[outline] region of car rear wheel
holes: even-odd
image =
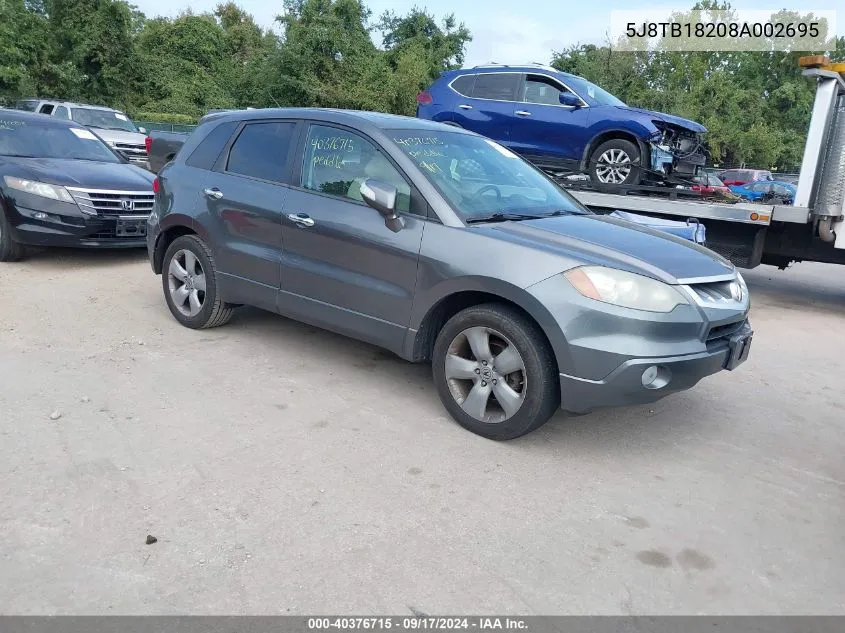
[[[496,440],[509,440],[525,434],[543,425],[557,409],[560,402],[559,379],[551,350],[542,332],[527,316],[508,306],[497,304],[485,304],[465,309],[449,319],[438,334],[433,353],[433,374],[438,393],[446,409],[461,426],[479,435]]]
[[[20,260],[25,254],[25,247],[12,238],[10,225],[2,208],[2,204],[0,204],[0,262],[11,262]]]
[[[200,238],[194,235],[186,235],[178,238],[169,245],[164,257],[162,271],[162,281],[166,302],[173,316],[184,326],[195,329],[202,329],[220,326],[229,321],[235,307],[221,300],[218,291],[217,269],[210,249]]]
[[[633,143],[623,139],[611,139],[598,146],[592,153],[589,160],[589,173],[591,180],[605,184],[630,185],[640,184],[642,173],[639,148]]]

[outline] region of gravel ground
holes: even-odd
[[[270,614],[343,613],[686,614],[845,614],[845,428],[843,311],[845,303],[844,269],[805,263],[784,272],[765,267],[748,273],[756,334],[750,360],[738,371],[710,377],[693,390],[654,404],[569,418],[559,414],[543,429],[514,442],[496,443],[473,436],[446,418],[431,384],[429,367],[407,364],[375,348],[255,310],[242,310],[229,326],[199,333],[182,328],[171,318],[143,253],[44,251],[22,263],[0,265],[0,527],[0,611],[6,614]]]

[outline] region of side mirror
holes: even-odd
[[[139,133],[147,135],[147,129],[144,127],[138,127],[138,129]]]
[[[367,178],[360,186],[360,191],[363,201],[376,210],[384,217],[385,224],[391,231],[398,232],[404,225],[404,221],[396,214],[396,200],[398,195],[398,191],[396,187],[386,182],[371,178]]]
[[[577,108],[582,106],[581,100],[573,93],[568,92],[559,92],[559,101],[561,105],[573,107]]]

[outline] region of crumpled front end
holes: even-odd
[[[650,151],[650,165],[651,171],[661,174],[670,180],[689,180],[698,175],[706,162],[706,154],[700,134],[676,125],[662,121],[653,121],[658,130],[649,138],[648,143]]]

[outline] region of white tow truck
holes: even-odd
[[[570,192],[586,206],[596,211],[625,211],[664,218],[697,220],[706,226],[707,246],[743,268],[752,268],[762,263],[785,268],[792,262],[811,261],[845,264],[845,63],[832,63],[824,56],[809,56],[800,59],[804,75],[815,79],[817,87],[796,193],[791,205],[744,203],[733,204],[685,199],[671,193],[660,195],[625,194],[576,186],[569,187]]]

